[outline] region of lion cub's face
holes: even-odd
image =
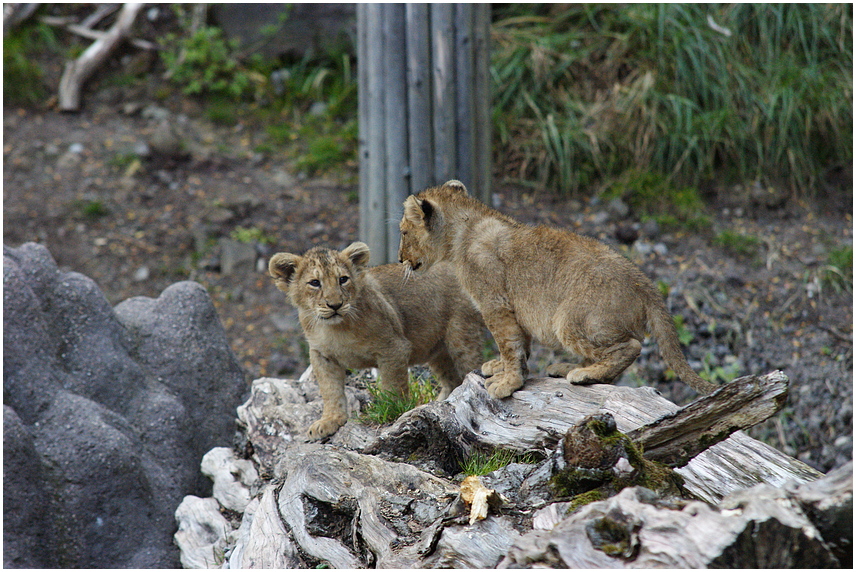
[[[408,196],[404,203],[404,212],[399,226],[400,234],[399,261],[403,263],[408,270],[427,269],[442,258],[441,245],[443,241],[444,222],[442,216],[437,210],[437,205],[428,197],[448,195],[466,195],[467,191],[462,182],[455,180],[449,180],[441,186],[428,189],[417,196]]]
[[[430,246],[429,233],[421,206],[430,204],[410,195],[405,203],[405,212],[399,226],[400,234],[399,261],[404,264],[407,272],[422,268],[427,269],[433,264],[434,260]]]
[[[369,247],[361,242],[355,242],[341,252],[322,247],[314,247],[302,256],[289,253],[278,253],[271,258],[269,264],[269,273],[274,278],[277,288],[286,293],[294,306],[298,308],[301,315],[308,317],[316,324],[334,325],[341,322],[356,311],[355,302],[359,292],[362,269],[367,265],[369,258]]]

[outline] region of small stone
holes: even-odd
[[[142,282],[148,279],[150,275],[150,271],[148,267],[144,265],[138,268],[135,272],[132,279],[136,282]]]

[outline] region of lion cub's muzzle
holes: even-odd
[[[351,306],[347,305],[342,302],[332,303],[325,301],[325,305],[318,308],[317,313],[321,319],[337,321],[344,318]]]

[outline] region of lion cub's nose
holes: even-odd
[[[333,304],[332,304],[328,302],[326,304],[331,310],[336,311],[342,307],[343,303],[341,302]]]

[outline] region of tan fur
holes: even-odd
[[[465,374],[479,367],[483,323],[477,310],[461,291],[450,265],[442,263],[423,275],[406,277],[404,266],[399,264],[367,268],[369,249],[364,243],[355,242],[341,252],[317,246],[301,256],[287,253],[274,254],[269,263],[269,271],[277,286],[298,310],[300,322],[310,348],[310,361],[317,379],[323,401],[322,418],[309,426],[308,436],[313,439],[323,438],[336,432],[347,421],[347,405],[344,390],[345,370],[378,367],[382,389],[404,395],[408,393],[408,366],[426,363],[438,380],[442,389],[437,399],[443,399],[461,383]]]
[[[581,368],[559,363],[548,368],[547,374],[564,376],[572,384],[611,383],[638,357],[646,331],[654,335],[664,360],[692,389],[705,394],[717,388],[693,372],[682,353],[673,321],[659,292],[637,266],[603,243],[565,230],[524,225],[468,196],[464,185],[456,180],[407,198],[401,223],[400,261],[414,270],[427,269],[443,260],[453,263],[463,289],[474,299],[499,348],[501,358],[483,364],[482,372],[491,378],[485,383],[491,397],[504,398],[523,385],[532,338],[551,348],[568,350],[584,358]]]

